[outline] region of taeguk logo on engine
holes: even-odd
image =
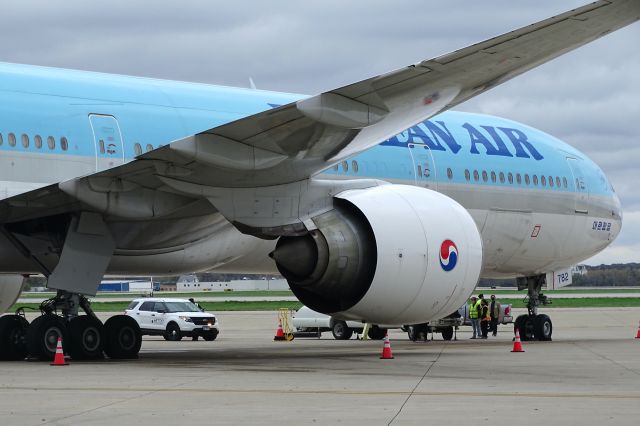
[[[447,239],[442,242],[440,250],[440,264],[443,270],[448,272],[454,269],[457,263],[458,253],[457,247],[453,241]]]

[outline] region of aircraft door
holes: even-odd
[[[571,157],[567,157],[567,161],[573,176],[573,184],[575,188],[575,212],[578,213],[588,214],[589,192],[583,167],[582,160]]]
[[[416,143],[409,143],[408,146],[414,168],[414,174],[416,185],[437,191],[436,178],[436,169],[431,150],[427,145]]]
[[[116,118],[110,115],[90,114],[89,119],[93,134],[96,156],[96,171],[100,171],[115,167],[124,163],[124,152],[123,141],[119,126]]]

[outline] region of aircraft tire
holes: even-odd
[[[23,360],[27,356],[26,337],[26,332],[29,325],[28,321],[20,315],[7,315],[0,317],[0,360],[7,361]]]
[[[537,340],[544,341],[551,341],[553,328],[552,323],[550,317],[544,314],[540,314],[535,317],[534,322],[534,332]]]
[[[115,359],[133,359],[138,358],[138,354],[142,343],[142,336],[140,328],[137,322],[132,318],[125,315],[117,315],[110,318],[105,322],[103,330],[104,353],[110,358]]]
[[[63,348],[68,347],[68,336],[66,324],[63,319],[59,316],[51,314],[45,314],[33,320],[27,329],[26,338],[26,343],[28,354],[32,357],[44,361],[48,361],[53,360],[56,352],[58,338],[61,337],[63,342]]]
[[[517,317],[514,326],[514,330],[518,328],[521,340],[522,341],[528,341],[535,340],[534,327],[534,317],[525,314]]]
[[[68,326],[70,341],[68,348],[69,355],[74,359],[79,360],[88,360],[99,359],[103,357],[103,349],[104,335],[102,322],[92,316],[86,315],[73,318],[70,322]]]

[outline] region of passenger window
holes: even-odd
[[[50,135],[47,139],[48,147],[49,149],[54,150],[55,148],[55,139],[51,136]]]
[[[530,183],[530,178],[528,174],[525,174],[525,181],[526,185],[529,185]]]
[[[24,134],[22,134],[21,137],[21,141],[22,145],[24,148],[28,148],[30,143],[28,135]]]
[[[561,182],[559,177],[557,175],[555,180],[556,182],[556,187],[560,188],[561,186]]]
[[[342,166],[342,170],[344,173],[348,172],[348,168],[349,169],[347,161],[343,161],[341,164]]]
[[[488,175],[486,171],[482,171],[482,178],[484,182],[487,182],[488,180]]]
[[[568,182],[566,177],[563,177],[563,184],[564,188],[567,188],[568,186]]]
[[[541,179],[541,184],[542,186],[546,186],[546,178],[543,174],[540,179]]]
[[[0,135],[0,146],[3,145],[3,137],[1,132]]]
[[[516,176],[516,181],[519,186],[522,182],[522,178],[520,173],[517,173]]]
[[[135,146],[136,155],[141,155],[142,151],[141,145],[136,143]],[[338,171],[339,166],[340,165],[336,164],[332,167],[334,171]]]
[[[42,137],[40,135],[36,135],[34,138],[34,143],[37,149],[41,149],[43,145]]]
[[[62,149],[62,150],[66,151],[68,148],[68,142],[66,137],[61,137],[60,141],[60,145]]]
[[[359,167],[359,166],[356,160],[352,160],[352,169],[354,173],[358,173]]]
[[[130,310],[135,308],[135,306],[140,302],[136,301],[132,301],[126,308]]]
[[[447,175],[450,181],[451,180],[453,179],[453,172],[451,168],[448,168],[447,171]]]
[[[465,169],[465,177],[466,181],[470,181],[470,173],[468,169]]]
[[[421,165],[418,165],[417,167],[417,171],[418,177],[422,178],[423,176],[423,174]]]
[[[424,167],[424,177],[430,177],[430,169],[428,164],[425,164]]]
[[[554,185],[554,180],[552,176],[549,176],[548,179],[550,188],[551,187],[555,186]]]
[[[163,302],[155,302],[155,304],[153,310],[153,311],[158,312],[166,310],[165,306]]]
[[[479,181],[479,174],[477,170],[474,170],[473,175],[474,175],[474,179],[476,182]]]
[[[578,178],[576,178],[575,182],[575,186],[576,190],[580,189],[580,184]]]
[[[508,174],[508,182],[511,184],[513,184],[513,175],[510,171]]]
[[[491,180],[494,184],[496,181],[496,174],[493,170],[491,173]]]
[[[152,311],[153,309],[154,302],[146,301],[148,302],[143,302],[141,306],[139,307],[139,311]]]
[[[506,182],[505,181],[505,176],[503,172],[500,172],[499,176],[501,184],[502,183]]]
[[[149,152],[153,150],[153,146],[151,144],[147,144],[146,147],[146,152]]]
[[[105,144],[103,139],[100,139],[99,142],[99,146],[100,152],[101,154],[105,154]]]
[[[9,133],[8,136],[8,142],[9,146],[14,147],[16,146],[16,138],[14,133]]]
[[[537,186],[538,184],[538,179],[537,175],[533,175],[533,182],[534,186]]]

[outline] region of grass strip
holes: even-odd
[[[220,302],[201,302],[200,304],[205,310],[213,312],[226,311],[272,311],[281,308],[298,309],[303,305],[299,302],[291,301],[224,301]],[[90,305],[95,312],[124,312],[130,302],[126,301],[119,301],[117,302],[94,302]],[[15,304],[6,312],[13,312],[19,307],[24,307],[27,311],[38,311],[39,304],[34,303]]]
[[[596,297],[584,298],[560,298],[554,299],[551,297],[552,303],[543,307],[544,309],[549,308],[594,308],[633,307],[640,307],[640,297],[610,298],[600,298]],[[526,308],[526,304],[522,298],[515,299],[507,298],[500,298],[499,301],[504,304],[512,304],[512,308]]]
[[[214,291],[184,292],[154,292],[154,297],[179,298],[185,298],[192,297],[196,300],[201,297],[238,297],[293,296],[292,292],[288,290],[262,290],[258,291]],[[145,297],[148,295],[141,293],[117,292],[103,292],[91,297],[92,299],[121,297],[133,299],[140,297]],[[40,299],[52,297],[56,294],[53,292],[47,292],[29,293],[25,292],[20,295],[20,298],[36,298]]]

